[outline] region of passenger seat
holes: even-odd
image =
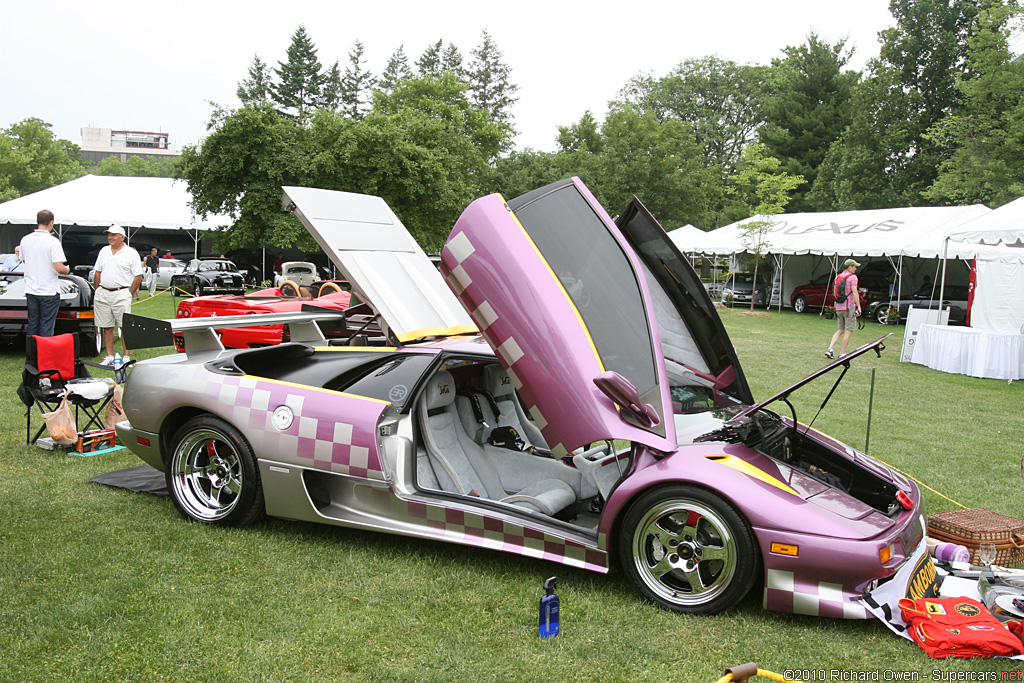
[[[441,490],[468,496],[484,498],[515,505],[548,515],[553,515],[575,502],[576,494],[568,483],[559,479],[545,479],[531,483],[520,490],[511,493],[505,490],[494,464],[480,446],[467,434],[456,408],[456,386],[452,375],[446,371],[439,371],[429,382],[419,403],[419,417],[429,464]]]

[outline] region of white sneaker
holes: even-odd
[[[113,364],[114,360],[114,356],[108,355],[107,355],[100,364],[101,365],[105,366],[109,366]]]

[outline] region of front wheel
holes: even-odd
[[[881,305],[875,308],[874,317],[877,323],[884,325],[888,324],[889,316],[889,311],[890,307],[883,305]]]
[[[208,414],[190,419],[175,433],[170,459],[166,471],[167,484],[175,504],[181,514],[188,519],[213,525],[237,527],[246,526],[262,519],[265,514],[264,496],[254,453],[244,437],[232,426],[220,419]]]
[[[197,284],[194,289],[194,297],[199,297],[203,296],[203,288],[199,285]]]
[[[799,295],[794,299],[793,306],[795,313],[802,313],[806,311],[807,305],[806,299],[803,295]]]
[[[705,615],[716,614],[735,606],[751,589],[760,567],[760,555],[750,526],[734,507],[716,494],[694,486],[679,484],[651,490],[641,495],[630,507],[624,518],[619,543],[620,558],[626,574],[643,597],[666,609],[678,612]]]

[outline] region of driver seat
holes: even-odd
[[[430,379],[420,400],[419,413],[428,462],[441,490],[467,496],[484,498],[514,505],[547,515],[554,515],[576,501],[575,493],[569,484],[559,479],[548,479],[536,481],[517,491],[508,492],[502,484],[498,471],[488,455],[465,431],[455,406],[456,386],[452,375],[446,371],[439,371]]]

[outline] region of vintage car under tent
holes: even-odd
[[[763,253],[767,254],[776,273],[772,304],[787,305],[793,289],[824,273],[836,273],[845,259],[852,257],[863,263],[869,260],[883,259],[889,263],[896,278],[893,295],[916,290],[924,281],[926,275],[934,282],[940,274],[945,236],[971,221],[991,212],[983,204],[958,207],[909,207],[852,211],[783,214],[749,218],[703,234],[674,229],[669,235],[680,250],[689,254],[736,257],[750,251],[743,237],[743,225],[759,218],[771,221]],[[957,283],[967,285],[969,272],[968,261],[958,270],[951,270],[949,276]],[[951,248],[948,255],[958,258],[972,258],[967,249]]]
[[[228,227],[235,221],[229,216],[213,215],[203,218],[196,215],[191,206],[191,197],[184,182],[168,178],[99,176],[87,175],[71,181],[8,201],[0,204],[0,225],[4,228],[0,237],[0,252],[10,253],[23,236],[35,228],[37,211],[47,208],[55,213],[55,232],[65,245],[65,250],[76,237],[89,237],[85,243],[93,246],[106,244],[101,235],[106,227],[115,224],[125,227],[129,234],[129,242],[143,235],[151,238],[160,235],[161,249],[172,248],[168,242],[173,241],[177,251],[188,249],[198,256],[200,232]]]

